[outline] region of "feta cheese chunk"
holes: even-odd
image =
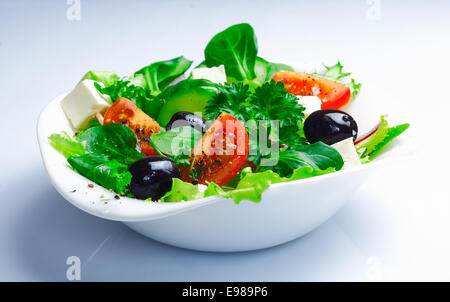
[[[66,116],[69,120],[73,128],[76,130],[82,129],[97,112],[103,113],[110,105],[111,100],[109,96],[101,94],[98,92],[94,85],[95,81],[93,80],[86,79],[77,84],[77,85],[61,102],[61,106]]]
[[[197,68],[192,71],[192,79],[205,79],[210,81],[214,83],[221,84],[225,83],[227,80],[224,65],[221,65],[217,67],[205,68]]]
[[[330,146],[332,147],[338,151],[341,155],[344,161],[344,165],[342,169],[344,169],[361,165],[360,157],[359,156],[354,145],[353,138],[354,137],[351,137],[336,143]]]
[[[208,187],[208,186],[201,184],[197,184],[198,189],[200,192],[204,192]]]
[[[305,111],[304,112],[306,118],[308,116],[313,112],[321,109],[321,105],[322,103],[319,97],[315,96],[298,96],[298,103],[299,103],[305,107]]]

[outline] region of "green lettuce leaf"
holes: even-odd
[[[172,178],[172,186],[171,190],[164,195],[160,200],[162,202],[173,202],[186,201],[198,199],[204,197],[204,193],[199,190],[198,187],[190,183],[184,182],[177,178]]]
[[[94,81],[101,82],[105,86],[109,86],[115,84],[119,79],[119,78],[116,73],[107,71],[88,71],[82,78],[80,81],[87,79],[96,80]]]
[[[209,183],[207,189],[202,192],[195,186],[189,183],[185,183],[178,179],[173,179],[172,189],[161,198],[161,202],[174,202],[194,200],[205,197],[218,195],[223,197],[232,199],[237,204],[244,200],[249,200],[255,202],[260,202],[262,194],[271,184],[283,182],[287,182],[306,178],[330,173],[336,170],[330,167],[324,170],[316,169],[309,166],[296,168],[289,178],[279,176],[276,172],[269,170],[263,172],[253,173],[250,168],[246,168],[241,171],[241,178],[236,187],[231,190],[225,190],[213,182]]]
[[[406,130],[411,126],[407,123],[395,126],[396,127],[389,127],[388,123],[384,116],[381,116],[380,124],[376,132],[364,140],[360,142],[355,146],[357,150],[361,154],[361,158],[364,159],[364,162],[367,162],[373,159],[387,144]]]
[[[49,144],[53,147],[67,158],[73,156],[79,156],[84,154],[85,150],[84,145],[71,137],[64,131],[59,134],[53,134],[49,136]]]
[[[353,98],[354,97],[358,94],[362,84],[360,83],[356,83],[356,82],[353,78],[351,79],[349,78],[351,74],[352,73],[344,73],[342,64],[338,61],[336,65],[330,66],[322,65],[326,68],[325,72],[321,73],[313,73],[313,75],[321,77],[330,80],[340,82],[351,88],[352,93]]]

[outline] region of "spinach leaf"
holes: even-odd
[[[225,66],[227,77],[233,78],[237,81],[250,81],[256,78],[255,69],[255,63],[257,52],[257,41],[252,27],[246,23],[234,25],[215,35],[206,46],[204,53],[205,57],[205,61],[208,67],[223,65]]]
[[[124,125],[115,123],[110,124],[94,126],[84,131],[78,135],[78,141],[71,138],[65,133],[61,134],[54,134],[49,137],[50,144],[66,156],[68,162],[77,172],[96,183],[108,189],[111,189],[120,194],[126,192],[132,177],[131,173],[127,171],[130,164],[145,155],[136,149],[137,144],[137,140],[132,130],[128,127]]]
[[[272,170],[284,177],[290,177],[296,169],[304,167],[310,167],[316,170],[325,170],[329,168],[336,170],[340,170],[344,163],[342,158],[338,151],[331,147],[321,142],[318,142],[313,144],[305,145],[299,150],[290,149],[281,151],[279,153],[278,163],[274,166],[261,166],[260,171],[268,170]]]
[[[199,131],[189,126],[183,126],[174,128],[165,132],[157,133],[153,134],[150,138],[152,145],[153,146],[162,153],[168,155],[172,156],[176,156],[182,154],[189,155],[196,141],[198,141],[202,136],[202,132]]]
[[[68,163],[79,173],[87,178],[108,189],[111,189],[120,194],[126,192],[132,177],[131,173],[127,171],[128,166],[115,159],[112,159],[110,156],[96,153],[88,153],[78,157],[72,156],[68,158]]]
[[[144,156],[144,155],[136,149],[137,140],[133,131],[128,127],[124,125],[116,123],[107,124],[107,125],[91,127],[78,136],[78,140],[84,144],[87,153],[94,153],[108,156],[108,158],[117,160],[121,163],[128,165],[140,158]]]
[[[139,70],[134,73],[134,78],[141,74],[143,77],[143,88],[149,89],[154,95],[158,94],[163,90],[176,78],[181,75],[185,73],[188,68],[192,65],[192,61],[188,60],[182,56],[169,60],[156,62]],[[134,79],[136,83],[139,82]]]
[[[112,85],[117,82],[119,78],[116,73],[107,71],[89,71],[84,75],[80,81],[87,79],[96,80],[94,81],[100,82],[106,86]]]

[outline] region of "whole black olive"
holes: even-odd
[[[172,178],[180,178],[180,172],[178,166],[171,160],[165,157],[159,156],[148,156],[140,159],[131,164],[128,170],[133,175],[129,187],[131,193],[136,197],[142,199],[146,199],[150,197],[153,200],[157,200],[170,190],[172,186]]]
[[[190,112],[182,111],[175,113],[170,120],[166,127],[166,131],[176,127],[186,126],[190,126],[200,131],[204,134],[210,126],[207,121],[200,116],[194,114]]]
[[[304,132],[307,140],[311,143],[321,141],[326,144],[331,145],[352,136],[354,141],[356,140],[358,129],[356,122],[350,115],[342,111],[334,109],[317,110],[307,117],[304,123]]]

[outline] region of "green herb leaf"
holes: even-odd
[[[257,173],[252,173],[251,170],[247,171],[241,179],[237,186],[234,190],[224,192],[223,190],[221,193],[216,184],[215,188],[219,196],[233,199],[236,204],[243,200],[248,200],[260,203],[263,191],[267,189],[272,184],[297,180],[330,173],[336,171],[332,168],[321,170],[315,169],[311,167],[300,167],[295,170],[290,178],[281,177],[275,172],[270,170]],[[209,185],[206,194],[212,194],[211,190],[208,192]]]
[[[131,173],[127,171],[129,165],[145,155],[136,149],[137,143],[136,136],[130,128],[124,125],[115,123],[97,126],[89,128],[78,135],[78,141],[71,139],[66,133],[60,134],[54,134],[50,136],[50,144],[67,157],[68,162],[77,172],[96,183],[108,189],[111,189],[118,193],[122,193],[126,192],[132,177]]]
[[[93,127],[88,129],[78,136],[78,140],[84,144],[87,153],[94,153],[103,155],[107,155],[111,159],[115,159],[124,164],[128,165],[145,155],[137,150],[136,149],[137,140],[133,131],[128,127],[124,125],[116,123],[112,123],[106,125]]]
[[[370,136],[356,145],[356,150],[360,151],[364,150],[361,155],[361,158],[365,158],[365,162],[372,160],[387,144],[406,130],[410,125],[406,123],[393,127],[389,127],[388,123],[384,116],[381,116],[381,120],[377,130]]]
[[[158,94],[168,86],[174,79],[183,74],[188,70],[192,63],[192,61],[188,60],[182,56],[169,60],[156,62],[139,70],[135,72],[134,76],[143,75],[144,84],[143,88],[150,90],[154,95]]]
[[[250,81],[256,78],[255,69],[255,63],[257,52],[257,41],[252,27],[246,23],[234,25],[215,35],[207,45],[204,52],[205,56],[205,61],[208,67],[224,65],[227,76],[233,78],[238,81]]]
[[[342,64],[338,61],[336,65],[330,66],[322,65],[326,68],[325,72],[321,73],[313,73],[313,75],[324,78],[330,80],[340,82],[346,85],[350,88],[352,92],[352,96],[354,97],[358,94],[362,84],[357,82],[353,79],[348,78],[350,77],[351,73],[344,73]]]
[[[211,98],[207,104],[205,108],[205,116],[210,120],[214,120],[223,112],[228,113],[234,117],[239,120],[245,121],[251,119],[252,112],[251,111],[252,107],[247,100],[250,95],[249,86],[242,83],[233,84],[228,84],[218,85],[218,91],[216,95]]]
[[[253,108],[252,119],[259,120],[265,120],[269,121],[274,120],[278,120],[281,128],[289,126],[297,126],[297,122],[303,120],[304,116],[303,112],[305,108],[302,105],[298,103],[298,98],[294,95],[287,92],[283,83],[273,80],[255,89],[254,93],[250,97],[249,102]]]
[[[179,165],[181,164],[186,167],[190,165],[189,159],[190,157],[190,153],[194,145],[202,136],[202,132],[195,129],[189,126],[183,126],[174,128],[165,132],[153,134],[150,138],[152,146],[160,153],[166,156],[168,156]]]
[[[161,199],[162,202],[177,202],[182,200],[187,201],[205,197],[218,195],[223,197],[232,199],[237,204],[244,200],[249,200],[255,202],[261,202],[262,193],[272,184],[297,180],[329,173],[334,172],[335,168],[330,168],[323,170],[313,168],[309,166],[296,168],[289,178],[279,176],[276,172],[269,170],[263,172],[253,173],[250,168],[245,168],[241,173],[241,178],[235,189],[226,191],[216,184],[211,182],[205,191],[201,192],[198,187],[191,184],[183,182],[178,179],[173,179],[172,190],[167,193]]]
[[[85,149],[82,143],[77,141],[71,137],[64,131],[59,134],[53,134],[49,136],[49,144],[53,147],[67,158],[73,156],[79,156],[85,154]]]
[[[205,109],[205,114],[207,118],[212,120],[217,118],[222,112],[226,112],[238,119],[238,120],[247,121],[246,125],[248,134],[253,133],[255,129],[261,126],[257,121],[279,121],[279,137],[271,137],[272,141],[278,140],[280,144],[284,144],[293,149],[297,149],[306,144],[306,139],[298,134],[304,118],[304,107],[297,102],[297,97],[287,92],[283,84],[272,80],[255,89],[252,94],[248,85],[242,83],[218,85],[218,92],[208,103]],[[260,152],[259,142],[250,134],[250,150],[256,151],[250,154],[248,160],[258,165],[263,156]],[[267,125],[267,133],[273,133],[270,125]]]
[[[172,186],[171,190],[164,195],[160,200],[162,202],[172,202],[187,201],[202,198],[204,197],[204,193],[199,191],[198,187],[190,183],[184,182],[177,178],[172,178]]]
[[[126,192],[132,177],[131,173],[127,171],[128,166],[106,155],[91,153],[76,157],[72,156],[68,158],[68,162],[77,172],[98,184],[108,189],[111,189],[120,194]]]
[[[331,168],[334,170],[340,170],[344,163],[342,158],[338,151],[331,147],[321,142],[318,142],[313,144],[303,145],[298,151],[290,149],[279,152],[279,157],[278,162],[275,166],[261,167],[261,170],[272,170],[276,172],[281,176],[286,177],[290,177],[296,169],[304,167],[310,167],[316,170],[325,170]]]
[[[143,87],[136,86],[129,81],[124,80],[120,80],[115,83],[109,86],[103,88],[97,83],[95,83],[95,86],[98,91],[103,94],[109,95],[113,101],[116,101],[119,97],[123,97],[128,99],[135,103],[137,107],[144,111],[148,115],[153,118],[156,119],[158,115],[163,104],[162,100],[152,95],[150,90],[142,88]]]

